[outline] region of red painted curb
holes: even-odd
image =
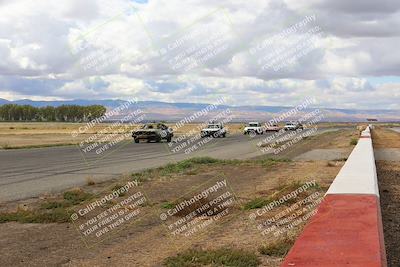
[[[357,195],[335,194],[327,194],[320,206],[316,214],[307,225],[281,266],[332,267],[340,267],[344,266],[359,267],[387,267],[383,236],[381,216],[379,198],[374,195],[369,195],[363,194]]]

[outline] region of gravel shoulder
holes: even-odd
[[[400,236],[400,217],[398,213],[400,209],[400,163],[395,153],[388,153],[387,151],[397,151],[400,147],[400,133],[387,129],[377,128],[373,131],[373,139],[374,149],[380,153],[379,151],[386,151],[384,159],[382,156],[376,157],[377,170],[380,193],[380,198],[382,214],[384,233],[386,250],[389,267],[396,267],[400,266],[400,248],[399,244]]]
[[[379,181],[381,208],[382,212],[384,233],[386,250],[389,267],[396,267],[400,266],[400,248],[399,244],[400,236],[400,218],[399,214],[400,206],[400,163],[381,161],[377,161],[377,169]]]

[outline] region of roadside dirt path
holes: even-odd
[[[400,218],[399,214],[400,208],[400,163],[395,156],[392,160],[389,158],[385,158],[385,160],[377,160],[377,170],[380,193],[380,197],[382,213],[385,242],[388,264],[389,267],[400,267],[400,248],[399,244],[400,236]],[[390,130],[378,128],[373,131],[373,137],[374,149],[380,150],[396,148],[400,148],[400,134]]]

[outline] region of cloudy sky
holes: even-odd
[[[224,96],[230,96],[228,105],[294,105],[311,96],[316,98],[319,106],[336,108],[383,109],[400,109],[400,0],[264,0],[260,1],[222,0],[218,1],[204,0],[113,0],[62,0],[58,1],[44,0],[35,1],[23,0],[6,1],[0,0],[0,98],[12,100],[27,98],[37,100],[72,99],[131,99],[177,102],[210,103]]]

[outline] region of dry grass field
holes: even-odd
[[[87,124],[81,123],[62,123],[28,122],[2,122],[0,125],[0,149],[24,148],[69,145],[76,144],[88,138],[92,135],[98,133],[107,127],[111,127],[110,123],[97,124],[89,129],[83,134],[74,137],[72,133],[79,130],[80,127],[83,127]],[[192,131],[198,131],[200,124],[188,124],[178,128],[175,132],[176,135]],[[241,132],[243,128],[243,124],[230,124],[228,125],[230,133],[236,133]],[[129,133],[134,129],[140,127],[140,124],[124,128],[124,132]],[[116,131],[123,126],[115,127],[108,133]],[[168,126],[173,127],[175,126],[171,123],[167,123]]]
[[[0,124],[0,147],[5,149],[27,147],[36,147],[45,146],[62,145],[75,144],[84,139],[85,135],[74,138],[71,133],[79,128],[85,124],[71,123],[51,123],[29,122],[13,123],[15,122],[4,122]],[[89,130],[89,135],[94,133],[103,127],[95,127]]]
[[[87,130],[84,134],[80,134],[76,137],[73,137],[72,133],[79,130],[80,127],[83,127],[87,124],[81,123],[69,123],[35,122],[0,122],[0,149],[25,148],[37,147],[56,146],[76,144],[84,140],[106,128],[112,125],[108,123],[98,124]],[[176,135],[191,132],[198,132],[202,125],[193,123],[194,124],[187,124],[174,130]],[[230,134],[241,134],[245,126],[245,123],[231,123],[226,125],[228,128]],[[349,125],[344,123],[321,123],[319,127],[335,127]],[[136,125],[124,129],[125,132],[129,132],[141,125]],[[168,126],[174,128],[175,124],[173,123],[167,123]],[[114,128],[116,131],[118,128]]]

